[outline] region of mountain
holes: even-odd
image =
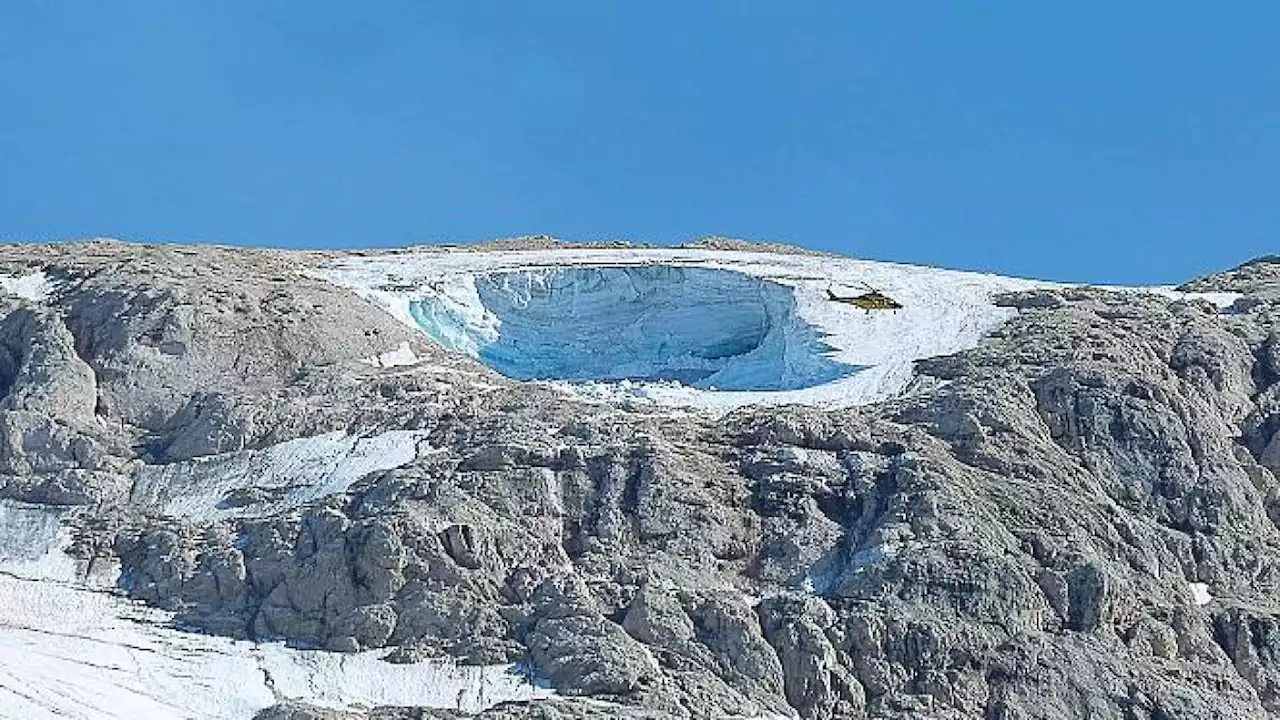
[[[138,245],[110,241],[0,247],[0,717],[317,719],[482,718],[1270,718],[1280,714],[1280,261],[1268,257],[1173,288],[1087,287],[867,261],[721,239],[683,248],[571,245],[540,237],[478,246],[339,253]]]

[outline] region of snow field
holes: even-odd
[[[259,710],[283,700],[298,700],[336,709],[391,705],[437,707],[475,712],[504,701],[552,697],[554,693],[530,683],[515,666],[459,666],[447,661],[397,665],[382,662],[379,650],[350,654],[290,648],[278,643],[260,644],[180,631],[171,626],[171,614],[130,602],[110,592],[74,583],[74,562],[62,551],[68,538],[59,523],[63,511],[0,500],[0,519],[9,529],[0,545],[0,717],[28,720],[248,720]]]

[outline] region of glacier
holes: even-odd
[[[425,247],[337,258],[320,265],[311,274],[354,291],[441,346],[469,356],[512,378],[545,382],[580,400],[610,403],[642,402],[722,413],[747,405],[804,404],[830,408],[866,404],[899,396],[913,388],[915,361],[972,348],[1016,312],[995,302],[1002,292],[1069,287],[1061,283],[828,255],[679,248],[572,248],[452,251]],[[828,291],[845,298],[872,287],[903,303],[902,310],[870,312],[829,300]],[[1231,293],[1183,293],[1168,287],[1113,288],[1109,290],[1201,298],[1225,307],[1235,300]]]
[[[1064,283],[828,255],[700,248],[576,247],[505,250],[420,248],[332,258],[311,271],[311,275],[348,288],[443,347],[471,357],[510,377],[547,383],[584,402],[639,403],[723,413],[748,405],[802,404],[828,408],[855,406],[897,397],[916,387],[915,361],[970,349],[1017,312],[996,303],[1003,292],[1071,287]],[[828,291],[845,298],[869,289],[880,290],[905,305],[900,311],[868,311],[829,300]],[[1108,290],[1202,299],[1225,308],[1239,296],[1232,293],[1184,293],[1168,286],[1112,287]],[[753,349],[762,316],[780,323]]]
[[[817,330],[798,317],[792,287],[730,270],[656,265],[633,267],[554,268],[543,272],[505,272],[479,276],[475,281],[476,296],[495,322],[473,327],[442,298],[429,298],[412,303],[411,312],[428,334],[455,348],[474,347],[480,360],[506,376],[522,380],[615,381],[675,381],[694,388],[730,390],[790,390],[821,384],[847,375],[859,369],[828,359],[832,348],[824,344]]]
[[[680,248],[583,248],[450,252],[422,248],[399,252],[342,257],[320,266],[314,274],[351,289],[442,346],[476,359],[515,379],[544,381],[584,401],[638,401],[723,412],[745,405],[796,403],[836,407],[874,402],[903,393],[913,381],[915,360],[970,348],[1014,312],[994,304],[996,294],[1055,284],[994,275],[818,255]],[[901,311],[870,312],[828,300],[828,290],[844,297],[862,292],[871,285],[905,304]]]

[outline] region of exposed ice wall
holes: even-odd
[[[692,352],[630,371],[635,376],[692,378],[700,387],[672,382],[591,380],[585,372],[558,372],[569,379],[552,382],[580,398],[610,402],[650,401],[666,405],[692,406],[720,412],[745,405],[799,403],[826,406],[847,406],[891,398],[910,387],[915,360],[968,348],[1015,312],[992,302],[996,293],[1051,285],[1040,282],[973,273],[833,257],[692,249],[556,249],[548,250],[475,252],[413,252],[342,258],[315,274],[352,289],[408,325],[421,329],[445,347],[484,359],[512,362],[523,376],[550,376],[519,347],[522,358],[496,356],[514,313],[501,317],[486,306],[500,290],[513,311],[530,312],[520,306],[519,282],[495,289],[484,286],[502,277],[526,277],[530,284],[545,283],[568,272],[610,271],[634,278],[645,272],[682,273],[687,281],[703,272],[721,284],[705,293],[688,293],[685,316],[692,331],[667,335],[696,345]],[[756,294],[754,305],[769,315],[771,285],[779,286],[794,305],[782,313],[794,326],[785,350],[780,352],[761,342],[761,353],[736,358],[731,373],[699,356],[717,354],[714,340],[708,353],[701,336],[713,322],[710,339],[721,330],[752,336],[750,321],[761,316],[745,311],[736,322],[725,312],[702,312],[691,304],[742,301],[744,292]],[[863,292],[872,285],[905,305],[901,311],[870,312],[828,299],[828,290],[844,297]],[[577,347],[576,359],[598,364],[601,350],[616,361],[628,337],[622,332],[610,332],[608,342],[594,342],[592,353]],[[571,328],[559,328],[560,336],[542,336],[530,326],[522,343],[546,354]],[[578,292],[578,304],[590,299],[611,323],[630,311],[604,310],[598,293]],[[764,366],[781,369],[772,388],[749,375]],[[824,381],[805,385],[803,368],[817,368],[807,376],[820,379],[832,367],[840,369]],[[540,309],[573,310],[561,299]],[[555,351],[574,350],[573,343],[561,343]],[[599,373],[597,377],[618,377],[622,373]],[[752,362],[770,355],[770,363]],[[648,297],[666,300],[665,292]],[[589,315],[581,304],[578,316]]]
[[[497,317],[486,309],[478,293],[476,278],[465,275],[450,278],[434,283],[430,292],[423,300],[408,302],[408,312],[412,323],[443,347],[476,357],[482,347],[496,341],[499,331]]]
[[[412,314],[428,334],[450,347],[471,352],[502,374],[519,379],[676,381],[695,388],[729,390],[788,390],[822,384],[854,372],[858,368],[833,361],[819,334],[797,315],[793,288],[731,270],[658,266],[561,268],[488,274],[474,279],[472,292],[444,293],[412,304]]]

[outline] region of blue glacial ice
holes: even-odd
[[[498,272],[476,276],[464,302],[435,295],[411,304],[411,314],[426,333],[447,347],[469,352],[500,373],[520,380],[613,381],[673,381],[697,388],[725,390],[790,390],[816,386],[851,374],[860,368],[833,361],[820,333],[798,316],[792,287],[729,270],[655,265],[619,267],[576,267]]]

